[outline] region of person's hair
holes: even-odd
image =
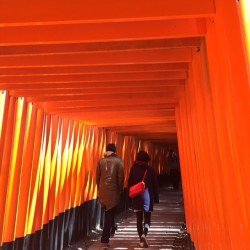
[[[149,162],[151,159],[147,152],[142,150],[138,152],[136,156],[136,160],[139,161],[145,162]]]
[[[116,151],[116,145],[112,143],[108,144],[106,146],[106,151],[111,151],[115,153]]]

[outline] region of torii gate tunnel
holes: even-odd
[[[74,213],[75,219],[74,229],[80,235],[86,234],[92,225],[88,224],[85,206],[96,201],[97,195],[95,176],[97,161],[102,157],[107,143],[112,142],[117,144],[118,152],[125,164],[125,189],[130,168],[134,161],[136,153],[142,148],[152,156],[152,164],[161,176],[169,171],[165,158],[169,147],[174,147],[180,156],[182,184],[187,229],[197,250],[250,250],[250,218],[250,146],[250,76],[249,72],[250,44],[250,3],[246,0],[143,0],[130,0],[20,1],[0,1],[0,249],[49,250],[60,249],[72,240],[70,234],[66,237],[68,215]],[[81,226],[76,221],[85,221]],[[52,244],[58,240],[57,248]],[[80,207],[82,212],[75,213]]]

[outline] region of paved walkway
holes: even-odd
[[[169,249],[173,249],[174,240],[175,240],[185,220],[183,205],[182,193],[173,191],[167,188],[160,190],[160,204],[156,204],[154,210],[152,214],[152,224],[147,237],[149,245],[148,250],[159,249],[165,250]],[[136,229],[136,218],[134,214],[133,215],[124,220],[118,224],[118,230],[115,235],[110,241],[110,249],[131,250],[136,250],[143,249],[138,246],[139,240]],[[95,250],[99,249],[100,241],[99,239],[86,249],[91,250]],[[79,247],[75,249],[84,249],[79,246]]]

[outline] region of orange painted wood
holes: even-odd
[[[2,5],[0,13],[0,22],[13,24],[18,23],[43,22],[62,22],[69,21],[74,22],[78,20],[82,20],[86,22],[94,22],[98,20],[108,21],[113,20],[125,20],[129,19],[133,20],[156,19],[171,19],[183,17],[193,17],[210,16],[214,15],[215,11],[214,1],[210,0],[205,0],[202,2],[198,0],[191,0],[188,2],[184,0],[169,1],[157,0],[153,2],[149,1],[135,0],[137,1],[129,0],[123,0],[118,2],[114,0],[107,0],[105,3],[99,0],[85,1],[83,2],[79,0],[73,2],[67,1],[55,2],[39,2],[35,3],[29,2],[22,4],[16,1],[11,3],[5,2]],[[30,10],[28,16],[26,10],[28,9]]]
[[[0,148],[0,215],[0,242],[0,246],[5,242],[36,232],[57,215],[96,197],[95,168],[98,159],[102,156],[107,142],[117,142],[119,153],[125,161],[125,181],[139,147],[151,153],[158,172],[167,171],[164,156],[169,145],[178,145],[180,156],[187,225],[197,249],[219,250],[250,249],[248,238],[250,231],[249,149],[248,144],[250,121],[248,114],[250,109],[249,86],[249,67],[239,6],[239,2],[232,0],[218,0],[134,1],[67,1],[59,2],[21,3],[15,1],[11,3],[2,3],[0,11],[0,88],[9,91],[4,109]],[[34,103],[24,103],[21,120],[15,119],[16,95]],[[29,171],[23,172],[25,166]]]
[[[60,173],[59,186],[58,195],[59,207],[59,211],[57,212],[61,213],[64,212],[66,202],[66,187],[65,183],[67,176],[67,167],[68,153],[67,153],[69,142],[70,125],[70,121],[67,119],[63,119],[62,121],[61,134],[60,142],[61,144],[60,150],[61,160],[59,167],[61,168]]]
[[[128,103],[132,101],[136,102],[137,99],[139,104],[141,100],[148,98],[147,99],[148,101],[157,99],[158,98],[163,100],[164,101],[165,100],[167,95],[170,95],[172,100],[177,100],[178,98],[181,94],[181,90],[172,90],[167,91],[157,92],[151,91],[153,92],[137,93],[115,93],[114,95],[110,94],[96,94],[90,95],[86,94],[72,95],[54,95],[56,96],[51,95],[35,97],[36,96],[27,98],[29,102],[47,102],[51,101],[55,102],[74,101],[82,101],[82,102],[86,101],[86,103],[92,101],[96,101],[97,98],[99,104],[99,102],[101,102],[110,100],[110,102],[119,100],[119,101],[124,103]]]
[[[56,89],[54,90],[61,89],[75,89],[79,88],[87,90],[93,91],[93,89],[97,89],[105,87],[108,89],[117,88],[119,84],[123,90],[125,88],[132,89],[138,87],[142,88],[145,87],[153,87],[162,86],[163,89],[169,86],[183,86],[186,80],[182,79],[178,79],[172,80],[166,79],[164,80],[139,80],[122,81],[124,80],[118,81],[111,81],[103,82],[99,81],[95,82],[71,82],[70,84],[67,82],[40,83],[39,84],[25,83],[27,84],[18,83],[12,84],[14,83],[0,83],[1,88],[12,90],[35,90],[44,89],[51,90]]]
[[[81,123],[79,123],[79,130],[78,128],[79,136],[79,149],[77,157],[77,164],[76,175],[76,179],[75,184],[76,182],[76,189],[75,196],[73,201],[74,201],[75,206],[79,206],[81,203],[82,189],[84,185],[83,184],[82,172],[83,172],[82,164],[83,158],[83,145],[84,141],[83,124]]]
[[[6,133],[7,125],[7,118],[9,106],[10,97],[8,92],[7,91],[4,93],[2,92],[1,94],[5,96],[5,101],[0,104],[4,106],[2,107],[1,108],[3,114],[1,114],[2,120],[1,128],[0,143],[0,173],[1,175],[1,170],[3,158],[3,154],[5,142]]]
[[[197,161],[199,161],[200,171],[203,179],[207,181],[202,183],[205,200],[204,200],[205,208],[203,212],[204,214],[202,224],[203,224],[202,237],[199,237],[199,241],[203,241],[202,244],[203,244],[202,248],[219,249],[224,249],[226,240],[225,232],[223,230],[226,226],[223,218],[219,217],[222,208],[221,197],[221,187],[215,184],[215,180],[218,181],[219,179],[216,173],[216,168],[213,167],[214,163],[212,155],[210,153],[210,148],[214,147],[210,142],[210,132],[208,127],[214,127],[213,123],[214,121],[210,115],[210,119],[204,116],[204,112],[209,113],[211,109],[211,93],[209,88],[208,73],[207,71],[205,47],[202,46],[202,49],[200,53],[194,52],[193,73],[197,72],[194,76],[193,82],[194,96],[196,103],[197,121],[196,121],[199,149],[197,156]],[[213,196],[216,192],[216,197]],[[204,141],[208,143],[203,144]]]
[[[33,213],[34,213],[32,228],[32,232],[43,229],[42,228],[45,221],[46,224],[47,220],[45,211],[46,207],[46,182],[47,176],[45,176],[46,170],[45,165],[48,169],[48,165],[46,165],[46,153],[49,142],[48,144],[49,138],[48,129],[47,129],[49,121],[48,122],[47,116],[44,116],[45,119],[42,121],[44,122],[43,127],[43,131],[41,141],[41,146],[39,154],[38,165],[37,172],[36,173],[35,194],[34,192],[35,197],[34,198],[35,200],[33,205],[35,205]]]
[[[186,79],[188,74],[184,71],[173,71],[159,72],[155,72],[139,72],[117,73],[95,74],[79,74],[55,75],[51,75],[43,76],[45,75],[37,76],[0,76],[0,81],[7,83],[30,83],[37,84],[42,83],[65,82],[71,83],[72,82],[85,82],[83,81],[89,82],[104,81],[102,82],[111,81],[118,81],[125,80],[123,81],[138,80],[165,80],[170,79],[168,80],[175,79]]]
[[[56,197],[57,185],[56,181],[58,177],[57,174],[57,160],[58,154],[59,128],[59,120],[58,116],[51,116],[51,121],[52,125],[51,130],[51,160],[50,158],[51,163],[51,167],[49,175],[50,175],[49,186],[49,196],[48,200],[49,210],[49,220],[53,220],[53,219],[57,214]]]
[[[39,161],[41,150],[41,146],[43,127],[44,112],[41,110],[37,110],[37,113],[35,127],[35,132],[34,145],[33,152],[32,167],[31,171],[30,188],[29,195],[30,199],[29,203],[26,228],[26,234],[30,234],[34,232],[40,228],[36,225],[36,220],[34,220],[35,214],[36,214],[36,210],[38,207],[38,190],[39,176],[40,170],[39,165]]]
[[[110,107],[108,104],[104,106],[95,107],[97,106],[89,107],[80,106],[76,107],[63,107],[53,108],[53,114],[57,114],[70,113],[87,112],[91,113],[95,112],[99,112],[106,111],[110,109]],[[139,105],[139,103],[136,107],[137,112],[138,111],[149,112],[162,111],[166,111],[170,112],[174,110],[174,105],[164,104],[161,105],[155,104],[156,105],[148,104]],[[112,111],[116,112],[121,111],[119,112],[126,111],[133,111],[134,109],[134,105],[126,104],[128,105],[118,105],[112,108]]]
[[[64,210],[66,210],[70,208],[70,202],[71,194],[70,196],[71,188],[71,180],[72,172],[73,166],[72,168],[73,155],[75,140],[74,134],[75,132],[74,122],[72,119],[69,124],[68,136],[69,140],[68,143],[67,158],[66,173],[64,187],[65,185],[65,201]]]
[[[37,110],[33,106],[29,104],[27,108],[28,108],[27,112],[26,131],[24,147],[22,165],[22,171],[20,174],[20,191],[19,195],[21,198],[20,200],[19,198],[17,217],[16,231],[15,236],[19,238],[27,234],[27,229],[29,205],[31,180],[32,172],[33,168],[32,167],[32,163],[34,150],[35,128],[36,124]]]
[[[46,66],[81,65],[100,65],[121,64],[134,64],[157,63],[184,63],[192,61],[191,54],[191,48],[173,48],[171,49],[157,49],[157,52],[155,49],[151,49],[143,51],[139,50],[133,51],[114,51],[110,52],[88,53],[72,53],[74,54],[64,53],[60,54],[60,53],[41,55],[20,55],[8,56],[0,57],[0,67],[15,67],[19,66],[23,67],[32,66]]]
[[[159,92],[169,94],[176,92],[180,92],[183,90],[183,86],[168,86],[164,85],[162,86],[153,86],[147,87],[149,86],[137,87],[131,86],[130,88],[121,86],[118,86],[110,88],[105,87],[99,88],[78,88],[80,87],[73,89],[74,88],[64,89],[66,88],[52,89],[30,90],[16,90],[10,91],[10,94],[15,96],[19,96],[21,97],[25,95],[26,96],[39,96],[37,97],[49,96],[53,95],[54,96],[63,96],[61,95],[68,96],[73,95],[75,96],[80,95],[84,96],[112,94],[115,95],[120,95],[129,94],[152,93],[152,95],[155,93],[159,93]]]
[[[227,12],[224,10],[225,2],[218,4],[218,16],[216,25],[210,25],[209,29],[211,33],[208,43],[208,50],[211,55],[209,58],[209,63],[213,80],[212,90],[216,101],[216,119],[219,127],[218,134],[220,140],[224,141],[223,148],[220,144],[220,152],[223,175],[221,183],[223,186],[223,195],[226,199],[224,203],[227,208],[225,215],[230,233],[231,240],[229,245],[230,249],[239,248],[248,248],[249,242],[243,239],[249,234],[249,213],[248,209],[249,197],[246,179],[249,173],[246,162],[249,155],[245,146],[247,144],[248,130],[245,126],[248,126],[250,120],[245,115],[249,109],[249,78],[247,74],[246,61],[240,27],[236,2],[230,2]],[[221,72],[219,75],[212,64],[213,60],[219,61],[221,68]],[[224,95],[220,95],[221,89],[218,89],[217,82],[221,82],[222,78],[224,83],[223,88]],[[219,114],[218,110],[225,110],[225,107],[229,112]],[[235,202],[235,196],[232,197],[232,193],[237,193],[237,202]],[[221,51],[217,57],[217,53],[216,47]],[[214,47],[215,38],[218,43]],[[235,184],[234,189],[231,184],[233,181]],[[238,53],[233,53],[237,47]]]
[[[178,118],[184,121],[180,124],[185,128],[184,132],[189,134],[191,140],[183,140],[183,130],[181,130],[181,151],[187,150],[186,155],[196,156],[192,162],[188,160],[185,164],[192,163],[195,184],[197,185],[196,190],[192,189],[192,177],[184,169],[183,173],[184,183],[186,184],[185,197],[189,197],[188,201],[187,218],[189,225],[189,229],[198,249],[248,249],[248,242],[245,237],[248,233],[248,224],[243,224],[247,221],[247,207],[246,203],[249,199],[246,193],[249,188],[243,188],[244,180],[242,173],[244,163],[239,160],[242,153],[238,151],[244,145],[243,140],[239,140],[239,132],[236,128],[240,128],[239,116],[245,120],[244,125],[248,123],[248,120],[239,108],[236,98],[244,105],[244,111],[249,110],[248,105],[249,100],[244,97],[250,93],[246,90],[241,99],[239,92],[247,86],[245,65],[241,48],[241,41],[236,42],[234,36],[240,39],[240,34],[236,35],[240,27],[236,16],[236,3],[230,2],[231,14],[225,10],[226,2],[218,4],[219,10],[215,22],[211,22],[207,39],[209,70],[209,80],[208,87],[204,82],[189,89],[187,93],[188,102],[181,107],[183,109],[188,108],[188,123],[184,120],[183,113],[179,114]],[[194,57],[193,63],[197,67],[193,75],[189,74],[188,84],[196,84],[200,81],[206,81],[201,74],[202,70]],[[207,105],[208,112],[202,109],[202,105]],[[235,52],[236,44],[238,45],[237,61]],[[210,116],[206,123],[204,112]],[[247,129],[240,129],[246,137]],[[208,93],[202,96],[202,91],[207,91]],[[204,137],[209,134],[209,141]],[[212,158],[211,164],[206,163]],[[206,61],[206,55],[201,60]],[[194,204],[190,202],[193,196]],[[204,221],[206,225],[206,232],[204,228]],[[237,80],[237,75],[242,81]],[[209,126],[205,126],[209,120]],[[212,98],[208,99],[210,93]],[[244,156],[250,154],[245,152]],[[230,25],[230,21],[235,23]],[[238,86],[238,90],[233,88]],[[191,179],[190,184],[187,179]],[[235,197],[236,192],[239,196]],[[220,70],[217,69],[220,64]],[[181,128],[179,125],[178,132]]]
[[[110,100],[110,102],[108,102],[109,105],[114,106],[118,105],[122,106],[127,105],[134,105],[138,104],[141,105],[146,104],[144,105],[151,104],[155,105],[158,104],[158,105],[165,104],[170,104],[170,107],[174,105],[178,102],[177,98],[171,98],[173,97],[165,98],[164,97],[164,95],[161,95],[164,98],[159,98],[160,96],[159,94],[157,99],[156,97],[151,97],[151,98],[147,100],[141,96],[141,97],[136,98],[135,95],[133,98],[129,99],[125,98],[121,100],[117,99]],[[97,107],[102,106],[107,106],[107,100],[99,100],[97,103],[96,100],[88,100],[82,101],[84,100],[78,100],[60,101],[58,100],[57,102],[45,103],[41,102],[37,102],[36,105],[39,107],[47,109],[48,108],[52,110],[53,108],[64,107],[72,107],[72,106],[76,107],[83,106],[88,107],[92,107],[96,105]]]
[[[54,154],[56,158],[55,175],[55,192],[54,211],[54,216],[58,216],[59,215],[59,211],[60,195],[59,191],[61,175],[61,168],[62,150],[62,145],[61,141],[62,131],[61,132],[62,126],[62,118],[59,116],[52,116],[53,122],[53,124],[57,124],[56,127],[54,127],[56,131],[55,132],[57,137],[56,141],[57,139],[56,146],[57,144],[57,149],[55,149]]]
[[[70,179],[71,183],[69,191],[69,208],[77,206],[76,205],[76,199],[77,181],[77,176],[78,178],[77,169],[77,158],[79,150],[79,146],[80,140],[79,142],[80,137],[79,130],[79,123],[75,122],[74,123],[74,136],[73,140],[74,140],[73,150],[71,168],[71,172]]]
[[[4,121],[3,121],[6,127],[6,132],[9,136],[4,137],[4,146],[2,149],[1,173],[0,178],[1,183],[0,188],[0,195],[1,199],[0,208],[0,214],[4,216],[0,216],[0,246],[5,240],[4,236],[5,234],[5,223],[6,225],[5,214],[6,208],[7,198],[6,194],[8,189],[8,178],[10,170],[9,163],[10,165],[10,157],[12,149],[12,134],[14,123],[14,116],[13,116],[15,104],[16,99],[13,97],[9,97],[7,96],[6,108],[5,110],[6,114],[4,117]]]
[[[4,45],[0,46],[0,55],[26,55],[39,54],[62,53],[87,52],[96,51],[109,51],[128,50],[143,49],[166,48],[196,47],[200,46],[201,37],[196,37],[174,38],[157,39],[129,40],[115,40],[108,42],[89,42],[83,41],[82,43],[76,42],[61,44],[42,44],[20,45]]]
[[[188,150],[187,135],[188,135],[185,127],[186,113],[184,98],[182,98],[179,103],[180,104],[176,106],[176,122],[177,136],[178,146],[180,165],[183,194],[183,198],[185,206],[185,215],[187,228],[190,233],[192,232],[192,224],[191,217],[192,209],[191,205],[192,199],[191,190],[192,186],[190,183],[191,181],[189,177],[188,170],[189,172],[188,163]],[[193,241],[193,236],[191,233],[191,235]]]
[[[26,103],[23,98],[18,98],[16,102],[14,122],[13,137],[12,151],[10,157],[9,155],[10,161],[10,166],[9,164],[10,170],[8,180],[8,189],[6,195],[7,196],[6,201],[6,209],[4,217],[5,217],[4,229],[3,240],[6,242],[10,242],[14,241],[16,232],[16,227],[18,223],[16,216],[18,209],[18,202],[20,198],[19,194],[20,186],[20,174],[22,171],[22,160],[24,139],[26,122],[27,107]]]
[[[10,27],[6,26],[0,27],[0,31],[2,35],[0,38],[0,45],[15,45],[56,44],[90,42],[101,42],[125,40],[159,39],[166,38],[189,37],[204,36],[206,32],[205,20],[200,18],[201,19],[190,19],[168,20],[154,20],[121,22],[87,23],[82,23],[50,25],[32,25],[28,26],[26,25],[22,26],[21,24],[16,27]]]
[[[250,33],[248,28],[250,23],[249,16],[249,11],[250,5],[249,1],[245,0],[238,2],[238,7],[237,5],[240,15],[240,19],[243,31],[244,41],[244,45],[246,50],[247,56],[246,54],[246,59],[248,62],[248,68],[250,68]]]
[[[196,188],[193,184],[195,181],[193,177],[192,170],[193,163],[191,160],[191,153],[192,155],[188,121],[188,111],[187,107],[186,98],[180,100],[179,106],[177,106],[177,124],[178,146],[180,154],[181,168],[182,183],[183,187],[183,193],[185,205],[185,213],[188,231],[191,233],[191,238],[195,243],[196,248],[197,246],[195,239],[196,238],[194,227],[195,229],[195,218],[197,218],[197,214],[194,208],[196,208],[195,199],[195,192]]]
[[[44,67],[19,67],[8,68],[2,67],[0,70],[1,75],[6,76],[23,76],[27,75],[27,76],[31,75],[35,76],[36,75],[51,75],[80,74],[89,74],[98,73],[96,74],[105,73],[113,73],[136,72],[143,72],[148,71],[146,72],[165,71],[183,71],[188,70],[188,63],[158,63],[154,64],[129,64],[121,65],[117,64],[109,65],[87,66],[73,66],[67,65],[59,67],[52,66]]]
[[[162,117],[167,117],[167,119],[171,120],[175,120],[175,114],[172,113],[174,112],[164,111],[160,111],[156,110],[156,111],[147,112],[143,111],[136,111],[126,112],[128,111],[120,112],[121,111],[116,112],[112,111],[96,112],[74,112],[73,116],[80,116],[85,117],[86,120],[91,119],[104,119],[108,117],[114,117],[118,119],[121,118],[127,119],[127,120],[135,118],[140,118],[141,115],[145,116],[143,118],[143,119],[147,119],[147,118],[159,116]],[[65,115],[70,115],[71,112],[64,112]]]

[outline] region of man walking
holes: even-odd
[[[172,148],[169,148],[168,154],[167,157],[167,165],[170,171],[170,178],[173,185],[173,189],[175,190],[179,190],[180,178],[180,167],[179,160],[177,156],[177,155]]]
[[[98,191],[98,195],[101,205],[105,210],[105,214],[104,225],[101,240],[101,249],[108,249],[108,246],[110,235],[114,233],[115,229],[115,214],[117,205],[120,203],[120,198],[123,191],[124,181],[124,164],[122,160],[118,156],[116,153],[116,144],[108,144],[106,147],[106,151],[103,158],[99,161],[97,168],[96,175],[96,180]]]

